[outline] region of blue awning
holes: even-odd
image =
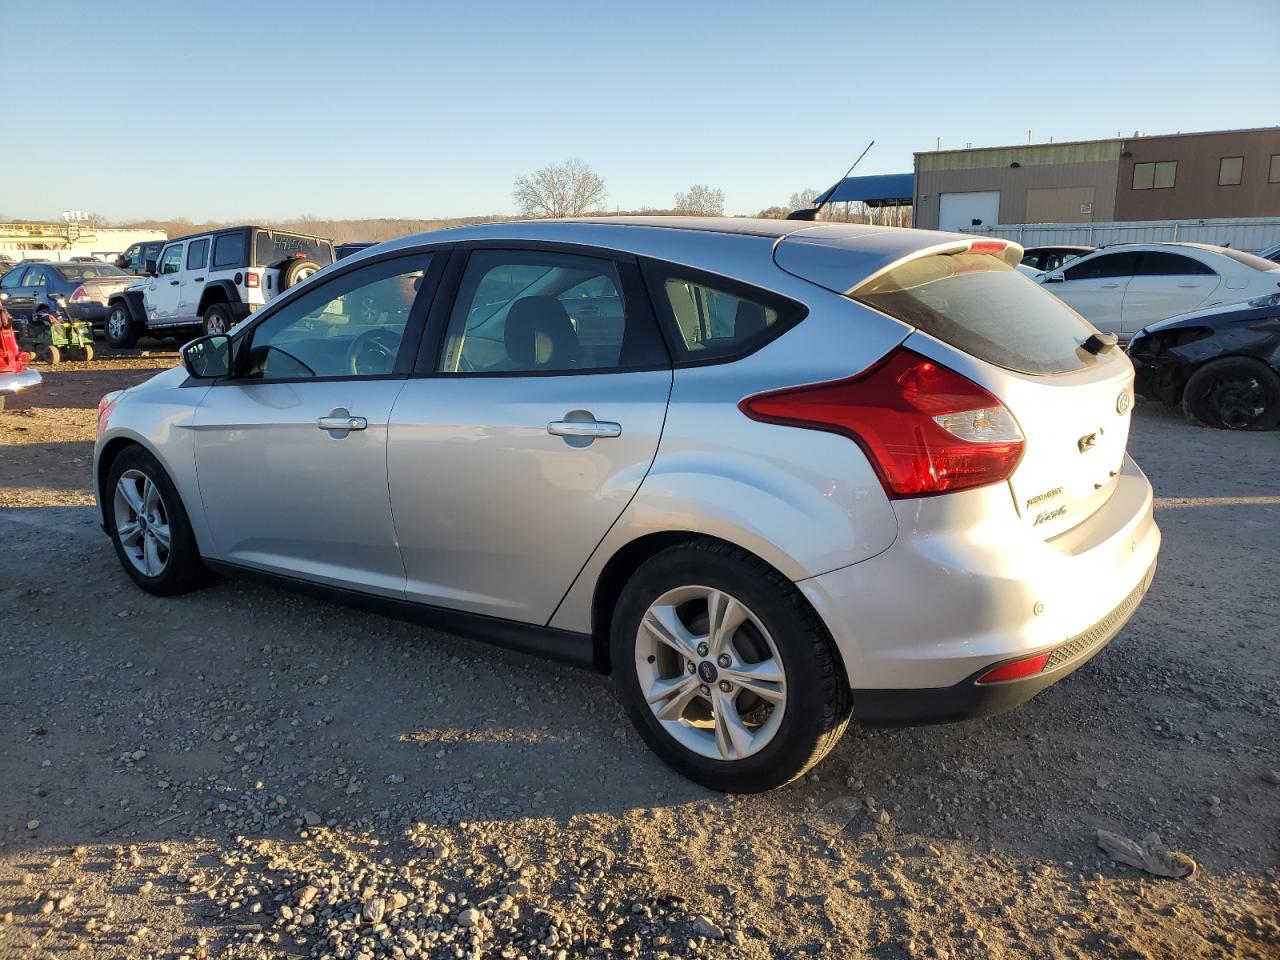
[[[879,206],[912,203],[914,195],[914,175],[910,173],[848,177],[818,196],[816,203],[828,202],[863,202],[870,206]]]

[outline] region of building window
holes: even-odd
[[[1280,154],[1271,155],[1270,160],[1268,183],[1280,183]]]
[[[1239,185],[1241,182],[1243,162],[1243,157],[1225,157],[1220,159],[1220,165],[1218,181],[1218,185]]]
[[[1172,188],[1176,181],[1177,161],[1138,163],[1134,165],[1133,174],[1132,189],[1137,190]]]

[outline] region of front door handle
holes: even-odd
[[[581,421],[562,420],[548,423],[547,428],[548,433],[555,436],[578,438],[615,438],[621,435],[622,431],[620,424],[613,422],[589,420]]]
[[[180,281],[176,280],[172,280],[171,282],[170,280],[170,285],[175,285],[175,286],[180,284]]]
[[[367,418],[348,415],[331,415],[318,418],[317,423],[318,428],[327,431],[340,431],[363,430],[367,428]]]

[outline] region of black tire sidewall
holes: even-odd
[[[203,315],[202,329],[205,336],[216,335],[210,328],[210,316],[222,318],[223,329],[216,333],[227,334],[234,324],[229,310],[222,304],[213,304],[207,307]]]
[[[833,729],[824,689],[831,685],[830,673],[817,651],[819,643],[827,645],[827,655],[839,659],[833,643],[795,588],[761,572],[764,564],[753,563],[738,551],[707,551],[673,548],[643,564],[624,589],[613,618],[611,634],[612,673],[619,697],[638,731],[656,754],[681,774],[709,788],[731,792],[759,792],[789,782],[810,767],[817,743]],[[642,617],[653,601],[665,591],[684,585],[701,585],[723,590],[745,603],[766,626],[782,658],[788,694],[784,717],[772,741],[758,753],[739,761],[713,760],[689,750],[670,737],[644,700],[635,666],[635,642]],[[835,713],[847,715],[848,694],[837,689]],[[848,687],[842,670],[837,670],[837,682]]]
[[[1246,357],[1229,357],[1213,361],[1196,370],[1187,381],[1183,393],[1183,408],[1186,418],[1193,424],[1221,429],[1235,429],[1258,430],[1275,428],[1280,422],[1280,377],[1262,361]],[[1204,394],[1218,381],[1233,376],[1250,376],[1258,379],[1266,396],[1266,408],[1258,422],[1248,427],[1230,427],[1223,423],[1213,410],[1209,409],[1203,401]]]
[[[110,465],[103,491],[103,499],[109,535],[122,567],[134,582],[146,592],[164,596],[186,592],[200,584],[205,572],[196,541],[182,500],[167,473],[154,456],[142,448],[134,446],[120,453]],[[148,576],[136,568],[125,552],[115,525],[114,500],[116,486],[120,477],[128,470],[142,471],[159,488],[170,527],[170,554],[164,570],[156,577]]]

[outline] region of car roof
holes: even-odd
[[[1141,242],[1117,243],[1098,248],[1097,252],[1133,251],[1152,250],[1156,251],[1173,249],[1196,250],[1208,253],[1222,254],[1224,249],[1222,245],[1177,241],[1151,241]]]

